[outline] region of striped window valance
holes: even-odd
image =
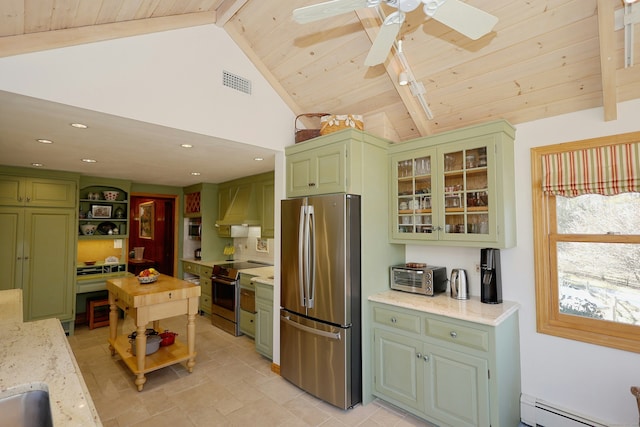
[[[545,155],[542,156],[543,190],[546,194],[550,194],[571,197],[587,194],[613,195],[628,192],[640,192],[640,143],[632,143],[630,144],[620,144]]]

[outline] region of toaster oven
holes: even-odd
[[[420,265],[419,267],[404,265],[392,266],[390,269],[390,289],[425,295],[432,296],[438,293],[445,292],[447,287],[446,268],[433,266]]]

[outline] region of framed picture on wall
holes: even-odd
[[[153,239],[154,235],[154,201],[142,203],[139,206],[139,238],[148,239]]]
[[[268,253],[269,251],[268,239],[257,238],[256,243],[256,250],[257,252],[261,252]]]
[[[111,218],[112,208],[112,206],[108,205],[91,205],[91,214],[92,218],[102,219]]]

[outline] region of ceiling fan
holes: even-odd
[[[381,28],[365,61],[365,65],[371,66],[383,63],[387,57],[405,19],[405,14],[418,8],[419,4],[424,4],[423,9],[426,15],[446,25],[469,38],[475,40],[490,32],[499,19],[486,12],[467,4],[460,0],[332,0],[296,9],[292,12],[294,20],[299,23],[306,23],[349,12],[364,7],[376,7],[383,3],[398,10],[390,14],[384,19]]]

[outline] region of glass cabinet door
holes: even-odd
[[[394,174],[395,178],[395,219],[395,229],[393,234],[402,238],[410,237],[412,235],[420,234],[422,239],[434,232],[434,218],[432,214],[432,167],[435,150],[422,150],[409,157],[405,155],[394,157],[392,163],[395,168]]]
[[[444,214],[443,231],[445,235],[462,237],[472,235],[476,237],[489,236],[493,231],[490,226],[489,208],[492,196],[489,190],[490,179],[487,154],[488,146],[477,146],[479,147],[463,148],[457,151],[446,151],[442,153],[444,166],[443,175],[443,192],[441,200]]]

